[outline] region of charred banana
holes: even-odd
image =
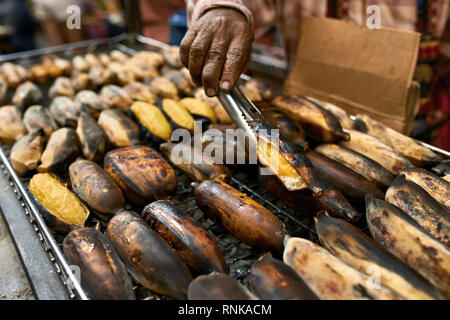
[[[70,263],[79,267],[81,275],[81,284],[88,294],[89,298],[97,300],[134,300],[135,296],[132,288],[132,284],[125,267],[114,248],[106,236],[94,229],[90,228],[82,228],[71,231],[66,237],[63,242],[63,250]]]
[[[107,235],[113,245],[135,279],[137,281],[145,287],[157,293],[165,295],[173,298],[182,299],[186,299],[189,284],[193,279],[187,267],[177,253],[155,232],[151,229],[139,215],[133,212],[125,211],[121,211],[112,218],[109,223],[107,229]]]
[[[125,208],[125,200],[121,190],[109,175],[96,163],[88,160],[80,159],[71,164],[69,168],[69,175],[72,188],[75,194],[79,197],[92,209],[99,213],[110,217],[121,210]]]
[[[162,199],[175,192],[177,185],[175,173],[168,163],[154,150],[148,147],[140,146],[134,146],[132,147],[118,149],[111,151],[105,156],[104,165],[105,171],[110,175],[123,191],[125,195],[130,201],[139,206],[143,206],[156,199]]]
[[[98,121],[99,124],[106,134],[109,140],[114,146],[119,147],[125,147],[140,144],[139,135],[139,129],[136,123],[135,123],[125,115],[121,111],[117,109],[108,109],[101,112]]]
[[[191,217],[185,214],[170,201],[157,201],[145,207],[143,214],[145,221],[167,242],[179,253],[187,265],[194,271],[199,274],[208,274],[212,272],[217,272],[226,273],[226,267],[224,258],[220,249],[214,241],[202,227]]]
[[[407,215],[401,210],[388,202],[370,197],[366,197],[366,208],[367,222],[371,233],[375,240],[391,253],[410,267],[415,270],[436,287],[447,299],[450,298],[450,252],[446,246],[429,235]]]
[[[286,230],[277,217],[271,212],[249,197],[230,186],[224,183],[215,181],[205,181],[196,187],[194,193],[196,202],[201,209],[214,221],[227,229],[231,233],[244,243],[264,249],[273,250],[279,252],[283,252],[283,240],[286,234]]]
[[[323,142],[332,142],[345,140],[349,140],[349,136],[348,133],[344,132],[339,122],[333,114],[319,105],[299,96],[294,97],[284,96],[280,96],[274,99],[274,105],[293,119],[299,122],[306,132],[312,139]]]
[[[395,205],[417,222],[421,227],[427,231],[434,237],[446,245],[450,247],[450,211],[443,207],[421,187],[413,182],[406,180],[403,176],[399,176],[387,191],[385,200]]]
[[[315,218],[315,223],[317,232],[322,245],[334,255],[350,266],[363,273],[371,277],[375,271],[379,276],[381,285],[388,287],[407,299],[420,300],[441,299],[442,297],[438,291],[427,281],[421,276],[380,246],[380,245],[357,228],[341,219],[332,218],[325,212],[321,212]]]
[[[395,176],[378,163],[367,157],[357,152],[342,146],[334,144],[322,144],[315,148],[315,151],[336,161],[356,172],[367,179],[375,183],[381,188],[387,188],[394,180]]]

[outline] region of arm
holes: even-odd
[[[210,0],[188,0],[188,14],[190,27],[180,46],[180,54],[182,62],[189,70],[194,81],[198,85],[204,85],[206,94],[210,96],[218,95],[220,83],[220,89],[227,92],[234,86],[243,70],[250,56],[253,39],[253,16],[241,0],[214,1]]]

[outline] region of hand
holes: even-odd
[[[199,86],[203,84],[206,95],[210,97],[218,95],[220,81],[220,89],[225,92],[229,92],[233,88],[244,69],[247,63],[251,53],[251,48],[254,38],[253,31],[245,16],[237,10],[229,8],[216,8],[208,11],[194,24],[190,27],[183,40],[180,47],[180,56],[183,63],[190,71],[193,81]]]

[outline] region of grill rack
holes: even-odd
[[[52,232],[47,226],[37,207],[27,191],[27,187],[30,177],[20,178],[16,175],[9,162],[10,147],[0,144],[0,169],[7,180],[23,210],[22,214],[26,216],[52,265],[70,299],[88,300],[89,299],[81,284],[74,275],[69,263],[65,257],[61,245],[63,237]],[[231,275],[235,278],[245,283],[252,262],[265,252],[254,249],[236,239],[224,229],[207,218],[196,205],[189,179],[176,168],[178,183],[178,192],[170,199],[188,214],[193,216],[208,232],[217,242],[223,253]],[[284,224],[292,236],[300,236],[318,241],[310,220],[296,216],[294,211],[279,201],[266,190],[261,184],[255,183],[255,177],[241,172],[234,172],[235,175],[231,178],[230,184],[263,205],[277,215]],[[73,50],[85,50],[81,53],[94,52],[108,52],[113,49],[117,49],[131,55],[137,51],[121,43],[126,39],[125,35],[109,39],[102,39],[98,41],[88,41],[74,46],[66,45],[29,52],[23,55],[16,54],[0,57],[0,61],[12,61],[27,66],[31,65],[47,54],[53,54],[62,53],[63,58],[69,58],[73,55],[80,53]],[[137,298],[143,300],[168,299],[151,292],[133,281]],[[86,226],[93,226],[100,225],[103,231],[107,224],[96,217],[92,212]],[[160,49],[167,46],[154,40],[146,38],[140,42]],[[43,92],[47,92],[51,82],[43,85],[37,84]],[[50,101],[45,93],[42,105],[48,105]],[[13,234],[14,238],[24,235]],[[13,93],[11,89],[10,97]]]
[[[61,244],[62,239],[61,235],[53,234],[46,225],[39,211],[28,195],[26,186],[30,178],[19,178],[12,169],[8,159],[10,147],[0,144],[0,170],[7,179],[10,186],[18,200],[25,216],[32,227],[47,256],[59,278],[70,299],[76,299],[87,300],[88,298],[82,286],[74,276],[71,268],[62,251]],[[192,194],[192,189],[186,176],[176,169],[177,176],[179,180],[178,191],[172,200],[188,214],[192,215],[213,237],[218,243],[223,252],[231,274],[245,284],[251,263],[264,253],[241,243],[222,228],[205,218],[196,206]],[[245,193],[277,215],[287,228],[290,236],[300,236],[318,243],[318,241],[311,219],[303,218],[296,215],[295,211],[289,208],[255,180],[255,175],[251,176],[238,171],[233,173],[230,184],[239,190]],[[65,58],[69,58],[78,53],[97,52],[108,52],[113,49],[117,49],[131,55],[137,51],[122,43],[129,38],[126,34],[107,39],[93,40],[50,48],[35,50],[29,52],[0,56],[0,62],[11,61],[27,66],[31,65],[47,54],[59,54]],[[134,282],[133,288],[138,298],[143,300],[168,299],[153,293]],[[158,41],[138,35],[136,49],[145,49],[144,45],[150,45],[157,49],[164,49],[167,45]],[[88,226],[94,226],[98,224],[105,229],[106,223],[96,218],[92,213]],[[448,158],[450,153],[433,147],[432,150]],[[50,83],[43,85],[38,85],[45,93],[49,89]],[[47,95],[44,95],[43,105],[48,105],[49,101]],[[243,75],[242,80],[249,80],[250,77]],[[24,235],[12,234],[13,238]],[[241,252],[234,252],[237,247]]]

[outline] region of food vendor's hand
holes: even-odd
[[[198,85],[203,85],[205,89],[205,93],[211,97],[217,95],[219,91],[219,85],[221,91],[228,92],[235,85],[240,75],[243,71],[247,63],[250,56],[252,43],[254,38],[253,31],[251,26],[243,14],[234,9],[226,8],[216,8],[208,11],[195,23],[190,27],[181,44],[180,49],[180,54],[182,62],[190,71],[193,81]]]

